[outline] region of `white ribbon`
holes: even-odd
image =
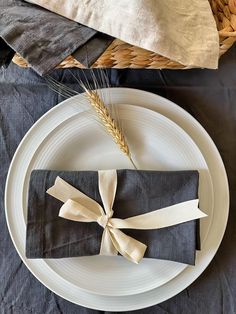
[[[117,174],[116,170],[106,170],[104,171],[98,171],[99,185],[99,190],[103,204],[104,210],[97,202],[69,184],[58,176],[53,186],[47,190],[47,193],[56,198],[64,203],[60,209],[59,216],[71,220],[81,222],[96,222],[104,228],[101,242],[100,255],[117,255],[119,253],[133,262],[138,263],[144,256],[147,246],[122,232],[120,229],[142,229],[142,230],[163,228],[196,219],[208,216],[198,208],[198,199],[191,200],[136,216],[125,219],[112,218],[113,214],[113,205],[115,197],[117,184]]]

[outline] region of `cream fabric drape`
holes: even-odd
[[[85,25],[134,45],[150,50],[179,62],[186,66],[191,66],[210,68],[217,68],[218,64],[219,46],[219,38],[216,26],[208,0],[105,0],[29,0],[28,2],[34,3],[54,12]]]

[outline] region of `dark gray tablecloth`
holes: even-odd
[[[231,203],[229,220],[226,232],[221,246],[215,257],[207,269],[193,284],[178,295],[163,303],[147,309],[138,311],[138,313],[173,314],[236,314],[236,308],[236,151],[236,46],[222,58],[219,70],[203,70],[197,69],[185,71],[129,70],[113,70],[109,72],[110,79],[113,86],[125,86],[148,90],[168,98],[180,105],[193,115],[200,122],[213,138],[223,158],[229,178],[231,197]],[[26,268],[19,258],[10,238],[5,221],[3,197],[5,180],[10,162],[18,144],[26,132],[40,116],[63,99],[46,87],[42,78],[29,69],[21,69],[12,64],[7,70],[3,69],[0,73],[0,161],[0,194],[1,200],[0,223],[0,312],[5,314],[16,313],[52,314],[57,313],[69,314],[82,313],[99,313],[70,303],[55,295],[38,282]],[[52,73],[55,78],[76,87],[76,81],[67,70],[57,70]],[[74,69],[72,73],[77,74],[79,70]]]

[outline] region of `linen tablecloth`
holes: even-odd
[[[175,314],[223,314],[236,314],[236,251],[235,247],[236,239],[236,168],[235,164],[236,156],[236,46],[221,59],[219,70],[203,70],[197,69],[181,71],[165,70],[112,70],[108,72],[112,86],[119,86],[132,87],[147,90],[163,96],[175,102],[185,109],[197,119],[209,133],[216,144],[222,156],[228,174],[231,196],[231,200],[229,220],[226,232],[220,248],[212,262],[204,272],[193,284],[176,296],[165,302],[147,309],[136,311],[131,313],[164,314],[168,313]],[[20,141],[26,132],[44,113],[63,99],[47,88],[43,79],[30,69],[22,69],[12,64],[9,68],[0,70],[0,191],[1,204],[0,215],[0,283],[0,312],[6,314],[14,313],[35,314],[64,313],[62,314],[92,313],[96,314],[101,312],[88,309],[75,305],[57,296],[46,288],[29,272],[20,259],[11,241],[6,224],[4,210],[4,186],[9,164]],[[55,70],[52,74],[54,78],[63,82],[74,88],[78,88],[77,82],[68,70]],[[76,76],[80,70],[74,68],[72,72]]]

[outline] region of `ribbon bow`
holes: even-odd
[[[98,181],[99,190],[103,204],[104,209],[97,202],[69,184],[58,176],[53,186],[47,190],[47,193],[56,198],[64,203],[60,209],[59,216],[71,220],[81,222],[96,222],[104,228],[101,242],[100,255],[117,255],[119,253],[132,262],[137,263],[142,259],[145,253],[147,246],[122,232],[120,229],[140,229],[144,230],[151,229],[157,229],[166,227],[196,219],[208,216],[202,212],[198,207],[198,199],[184,202],[136,216],[125,219],[112,218],[113,214],[113,205],[115,197],[117,184],[117,174],[116,170],[106,170],[104,171],[98,171]]]

